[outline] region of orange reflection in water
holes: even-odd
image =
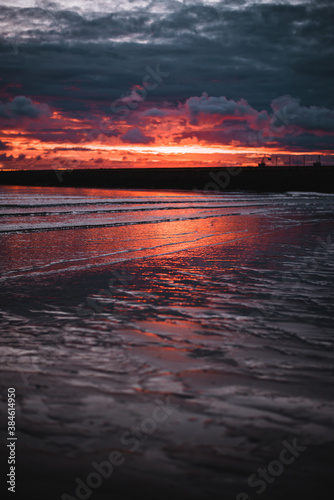
[[[0,249],[4,278],[10,283],[30,283],[32,287],[56,282],[64,291],[65,307],[74,309],[81,301],[68,300],[76,286],[84,298],[101,295],[98,290],[108,288],[113,297],[102,299],[102,313],[106,323],[111,325],[122,338],[122,345],[138,355],[149,366],[153,363],[164,372],[203,373],[208,360],[213,363],[217,360],[221,371],[225,367],[232,371],[234,365],[236,344],[245,345],[248,340],[247,333],[238,331],[238,318],[244,318],[258,286],[260,304],[264,281],[256,275],[257,266],[264,269],[283,241],[293,242],[303,235],[308,218],[304,213],[295,214],[296,225],[284,230],[285,217],[284,212],[277,224],[280,211],[273,210],[273,217],[269,217],[267,209],[259,207],[259,201],[240,202],[238,195],[219,197],[222,207],[215,206],[217,196],[203,196],[184,193],[122,191],[92,190],[63,189],[61,193],[62,200],[91,203],[91,213],[79,213],[80,205],[66,205],[69,214],[61,216],[59,207],[50,207],[45,215],[28,215],[34,208],[28,206],[25,224],[37,227],[43,220],[50,230],[2,235]],[[55,188],[13,189],[10,194],[21,193],[40,202],[44,199],[52,204],[61,191]],[[115,269],[130,274],[132,278],[128,283],[110,283]],[[63,218],[64,225],[81,223],[90,227],[53,228],[54,221]],[[51,305],[54,297],[50,292],[38,300]],[[97,313],[91,328],[96,333],[101,322]],[[166,375],[169,384],[177,389],[179,382]],[[180,201],[178,208],[171,206],[170,198]],[[166,204],[150,204],[152,199],[162,201]],[[111,197],[115,202],[108,210],[108,201]],[[108,211],[99,214],[99,209],[107,207]],[[265,265],[259,258],[263,259],[269,255]],[[151,389],[158,390],[153,380]],[[101,227],[89,226],[103,222]],[[96,204],[104,199],[105,205]],[[202,206],[206,200],[210,206]]]
[[[61,190],[62,198],[74,202],[89,194],[91,213],[77,213],[81,208],[71,204],[65,208],[45,207],[46,214],[28,215],[32,209],[20,209],[21,212],[27,211],[26,220],[19,226],[23,229],[33,228],[34,232],[3,235],[1,245],[6,264],[4,270],[25,274],[48,274],[89,269],[98,266],[106,266],[116,262],[160,256],[193,249],[199,249],[212,245],[222,245],[235,240],[240,240],[240,248],[247,246],[247,251],[252,252],[251,236],[259,234],[262,217],[255,214],[241,215],[236,208],[206,207],[198,195],[178,193],[167,194],[163,192],[93,190],[65,188]],[[38,202],[40,193],[52,204],[55,195],[59,196],[59,188],[20,188],[26,193],[32,194]],[[113,198],[113,203],[108,210],[108,205],[93,205],[103,198],[107,201]],[[160,204],[153,204],[157,198],[166,198],[166,209]],[[176,208],[168,207],[169,200],[181,201]],[[195,203],[186,203],[190,199],[199,201]],[[19,189],[15,188],[5,188],[11,192]],[[70,213],[62,214],[61,210],[65,210]],[[14,216],[9,222],[15,222]],[[107,211],[100,213],[101,208]]]

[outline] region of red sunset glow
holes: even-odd
[[[123,118],[122,113],[106,118],[97,116],[90,119],[78,119],[53,110],[44,104],[31,100],[27,103],[36,111],[36,116],[15,117],[8,113],[8,118],[2,120],[4,125],[0,138],[3,144],[10,145],[10,154],[4,153],[1,158],[2,168],[12,168],[11,160],[16,160],[16,168],[48,168],[56,166],[60,168],[95,168],[119,166],[127,167],[150,166],[154,167],[156,163],[165,167],[179,165],[187,166],[230,165],[249,165],[256,164],[259,157],[277,155],[309,155],[330,154],[331,150],[314,149],[310,150],[284,146],[284,138],[292,134],[298,137],[304,133],[303,127],[291,123],[276,125],[275,121],[282,117],[276,109],[271,114],[266,111],[257,112],[243,100],[236,103],[225,98],[211,98],[205,94],[198,98],[191,98],[184,105],[170,106],[165,108],[149,107],[146,103],[131,111]],[[315,129],[311,132],[320,139],[325,135],[325,130]],[[289,106],[298,104],[291,98],[287,99],[284,109],[286,114]],[[129,103],[135,103],[136,91],[132,90]],[[324,112],[319,108],[318,113]],[[306,112],[302,109],[298,112]]]

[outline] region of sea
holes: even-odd
[[[7,390],[14,389],[16,401],[16,494],[7,498],[45,500],[163,498],[241,500],[266,499],[325,498],[333,490],[334,430],[334,309],[334,195],[311,192],[278,193],[83,189],[55,187],[0,186],[0,222],[1,299],[0,308],[1,431],[3,470],[8,472]]]

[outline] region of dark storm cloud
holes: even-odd
[[[160,108],[160,114],[168,120],[176,121],[184,123],[183,131],[178,127],[173,139],[177,142],[186,139],[196,139],[211,144],[230,144],[254,147],[266,145],[271,147],[284,144],[306,150],[313,149],[318,146],[329,150],[334,141],[334,112],[326,108],[315,106],[306,107],[301,105],[299,100],[287,95],[274,99],[270,105],[271,111],[253,109],[243,98],[236,102],[225,97],[212,97],[204,93],[199,97],[191,97],[183,104],[176,107]],[[156,107],[145,111],[142,115],[146,121],[154,120]],[[313,135],[313,140],[308,139]]]
[[[140,129],[136,128],[130,130],[122,136],[121,137],[121,141],[126,143],[135,144],[148,144],[153,143],[155,142],[155,138],[150,136],[147,136],[142,133]]]
[[[70,151],[68,150],[75,151],[87,151],[87,148],[83,147],[75,147],[67,148],[61,147],[57,147],[53,149],[54,152],[65,151]]]
[[[147,2],[125,1],[119,4],[99,1],[100,12],[93,11],[93,4],[82,1],[81,9],[76,11],[69,4],[40,4],[46,8],[26,8],[0,7],[0,23],[3,27],[4,38],[0,46],[1,82],[4,104],[0,106],[0,115],[4,118],[37,118],[46,110],[32,101],[49,103],[51,110],[59,110],[86,123],[82,127],[60,124],[61,130],[30,128],[30,137],[57,142],[68,141],[76,143],[93,139],[101,135],[118,138],[124,143],[147,144],[154,142],[155,128],[145,128],[146,121],[152,125],[177,116],[184,120],[174,137],[176,141],[187,138],[196,138],[208,143],[261,145],[261,130],[280,144],[298,148],[331,147],[334,129],[332,81],[334,53],[333,35],[334,5],[324,0],[291,4],[287,2],[256,3],[248,1],[201,2],[196,0],[181,2],[168,0]],[[152,71],[158,67],[168,76],[143,83],[150,67]],[[126,115],[113,111],[115,100],[126,109]],[[18,48],[18,53],[14,55],[10,44],[5,40],[7,35]],[[102,127],[100,118],[108,116],[108,124]],[[30,97],[16,97],[20,93]]]
[[[284,96],[274,100],[271,105],[271,106],[274,111],[284,109],[284,113],[291,118],[291,123],[296,126],[306,131],[321,132],[330,132],[334,133],[334,111],[322,107],[314,106],[309,107],[301,106],[299,100],[294,99],[290,96]],[[287,97],[289,98],[287,102]]]
[[[157,117],[161,118],[167,116],[168,113],[166,111],[156,108],[151,108],[153,109],[146,110],[143,114],[144,117]]]
[[[6,118],[6,119],[26,117],[27,118],[37,118],[43,115],[48,115],[49,113],[48,108],[44,105],[40,106],[33,103],[31,99],[24,96],[16,96],[12,101],[5,104],[0,102],[0,118]]]
[[[13,161],[14,159],[13,155],[11,155],[7,156],[4,152],[4,154],[0,154],[0,161]]]
[[[190,123],[193,124],[197,124],[199,115],[218,115],[223,118],[231,118],[235,117],[237,118],[248,117],[260,123],[267,118],[267,113],[263,110],[260,114],[255,110],[243,99],[237,102],[228,99],[224,96],[216,97],[210,97],[205,93],[200,97],[192,97],[187,100],[187,107],[189,110],[191,118]]]
[[[316,136],[310,133],[304,133],[304,134],[297,136],[293,134],[285,136],[284,138],[279,138],[275,141],[283,147],[290,148],[298,152],[320,150],[318,151],[324,150],[331,151],[333,147],[333,136]]]
[[[99,12],[76,11],[68,7],[61,9],[50,3],[50,9],[34,8],[24,9],[5,7],[0,8],[0,16],[11,24],[19,50],[15,57],[7,43],[0,44],[1,77],[4,85],[15,82],[21,85],[21,92],[77,117],[90,113],[112,115],[110,108],[112,102],[131,92],[134,85],[141,85],[148,65],[154,69],[157,64],[170,75],[148,93],[147,101],[154,102],[157,110],[161,101],[166,100],[173,104],[204,93],[217,98],[224,96],[237,102],[243,97],[253,109],[271,111],[270,103],[279,96],[288,94],[300,100],[301,106],[334,107],[332,87],[334,51],[334,4],[324,1],[310,2],[294,5],[284,2],[263,4],[243,1],[228,1],[212,4],[198,1],[180,2],[153,2],[144,10],[135,1],[128,4],[133,10],[108,4]],[[321,130],[332,130],[330,111],[308,111],[303,113],[299,110],[299,119],[312,130],[317,122]],[[15,88],[7,91],[15,95]]]
[[[66,142],[75,144],[80,142],[84,140],[85,134],[81,131],[74,130],[70,129],[58,129],[57,132],[52,133],[52,132],[42,130],[38,131],[27,132],[26,135],[31,139],[37,139],[46,142],[58,143],[62,143]]]

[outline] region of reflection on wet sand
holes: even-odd
[[[76,477],[84,482],[95,469],[92,464],[104,462],[117,449],[126,460],[97,488],[90,487],[92,499],[132,499],[140,491],[148,498],[217,499],[256,498],[256,488],[247,483],[249,477],[278,457],[286,440],[307,449],[271,483],[260,497],[272,500],[293,499],[308,492],[324,492],[330,487],[333,434],[332,368],[333,362],[333,251],[327,236],[333,234],[332,197],[308,197],[236,194],[220,198],[178,193],[172,199],[185,205],[182,218],[165,193],[114,192],[100,195],[67,190],[48,193],[38,204],[52,204],[56,211],[61,203],[85,203],[106,200],[106,205],[114,208],[126,199],[134,207],[139,200],[152,205],[151,223],[147,211],[112,215],[121,225],[95,227],[97,213],[71,215],[71,224],[81,228],[49,230],[56,221],[53,214],[43,216],[48,231],[38,228],[42,219],[25,215],[14,233],[2,233],[0,254],[9,256],[2,266],[2,386],[16,386],[21,477],[27,491],[35,491],[35,499],[78,498]],[[167,420],[151,422],[158,400],[174,407]],[[169,209],[156,208],[157,197]],[[37,230],[23,233],[23,223]],[[319,251],[319,239],[327,244]],[[37,472],[41,478],[36,486]]]

